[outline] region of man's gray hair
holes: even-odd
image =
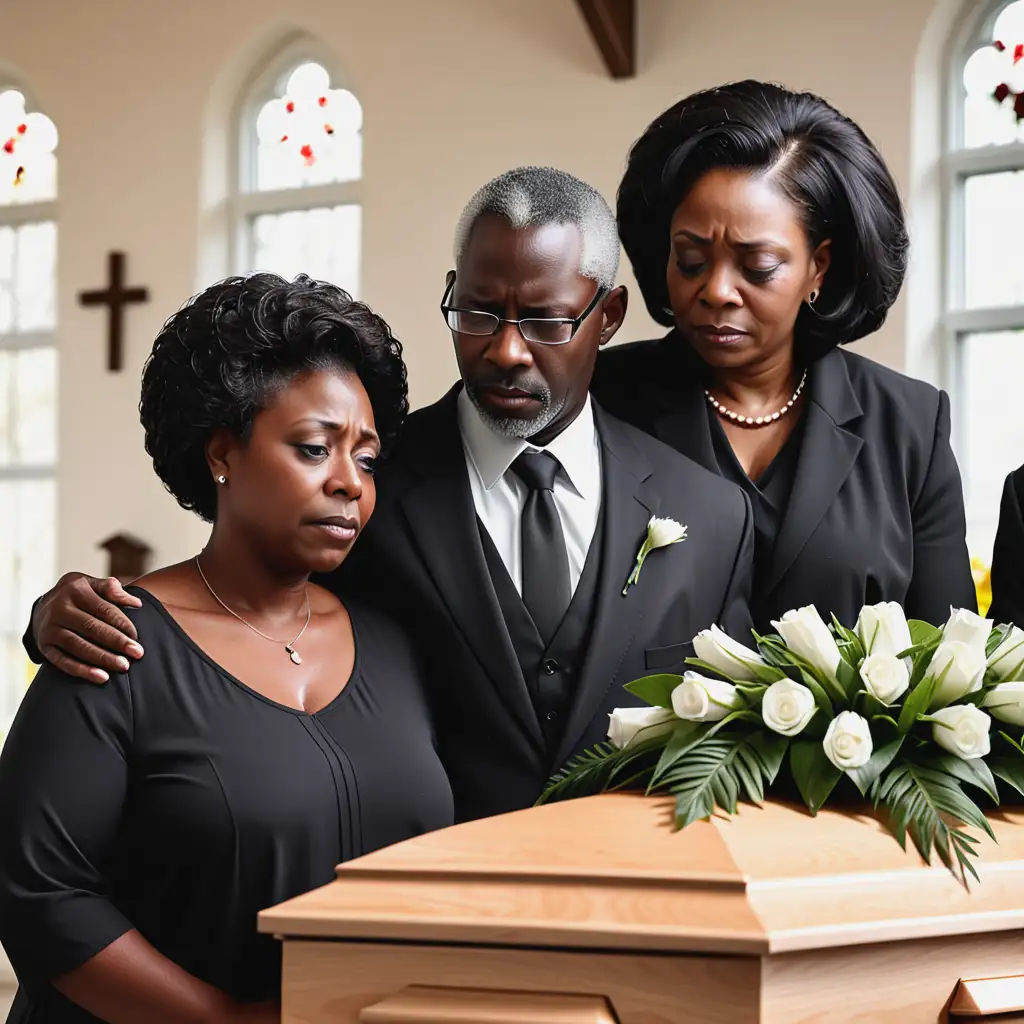
[[[456,231],[454,252],[457,268],[460,263],[473,227],[479,218],[485,215],[499,216],[516,229],[553,223],[576,225],[582,240],[581,274],[610,289],[616,286],[620,247],[615,218],[606,201],[594,188],[569,173],[552,168],[528,166],[508,171],[490,181],[477,191],[463,211]]]

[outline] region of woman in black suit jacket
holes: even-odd
[[[609,411],[641,427],[744,489],[753,503],[757,539],[753,615],[761,629],[788,609],[811,604],[851,626],[865,603],[899,601],[910,616],[942,624],[953,607],[977,607],[965,537],[965,515],[960,475],[949,441],[949,401],[945,394],[838,347],[880,327],[903,282],[908,242],[898,191],[880,155],[859,127],[818,97],[758,82],[744,82],[692,95],[658,117],[633,147],[617,200],[620,235],[652,317],[673,329],[661,339],[606,350],[600,357],[592,391]]]

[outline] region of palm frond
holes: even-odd
[[[963,825],[972,825],[992,836],[991,828],[980,809],[962,790],[958,781],[944,772],[904,761],[881,778],[877,793],[878,801],[886,807],[890,815],[890,828],[903,848],[908,834],[925,863],[930,863],[932,851],[936,853],[944,865],[952,871],[955,858],[962,883],[966,886],[967,871],[977,880],[977,874],[970,858],[976,855],[976,838],[947,823],[946,816]]]
[[[560,770],[551,777],[537,801],[537,804],[577,798],[596,794],[625,783],[620,782],[626,769],[640,769],[630,782],[653,770],[657,754],[667,742],[662,734],[642,741],[635,742],[621,750],[606,741],[569,759]]]

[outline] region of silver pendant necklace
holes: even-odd
[[[311,617],[311,606],[307,586],[306,593],[306,620],[300,631],[291,641],[286,643],[265,634],[252,625],[230,608],[216,593],[205,576],[197,555],[194,559],[199,574],[210,593],[219,604],[229,613],[258,635],[263,638],[273,643],[284,645],[285,650],[293,664],[302,665],[302,658],[294,648],[295,643],[300,639],[308,627]]]
[[[704,393],[709,403],[719,414],[735,422],[748,427],[760,427],[775,422],[790,411],[801,395],[807,380],[807,370],[805,370],[794,393],[783,407],[777,411],[766,415],[755,417],[749,417],[735,412],[727,408],[716,400],[711,394],[708,388]]]

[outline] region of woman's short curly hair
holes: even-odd
[[[225,279],[195,296],[163,325],[143,371],[140,411],[146,447],[159,477],[180,505],[213,522],[217,498],[204,451],[214,430],[225,427],[245,439],[255,418],[275,392],[301,373],[335,369],[354,372],[367,390],[384,450],[394,440],[408,411],[406,370],[401,345],[382,318],[338,287],[300,275],[292,283],[270,273]]]
[[[666,281],[672,214],[690,189],[706,173],[717,168],[741,168],[770,173],[800,212],[812,247],[831,238],[831,263],[814,310],[803,308],[796,323],[796,339],[812,358],[839,344],[853,341],[879,329],[901,288],[908,259],[908,238],[904,212],[895,182],[877,149],[854,122],[815,94],[791,91],[777,85],[749,80],[695,93],[658,116],[631,149],[627,169],[618,190],[617,215],[620,236],[652,318],[667,327],[673,324]]]

